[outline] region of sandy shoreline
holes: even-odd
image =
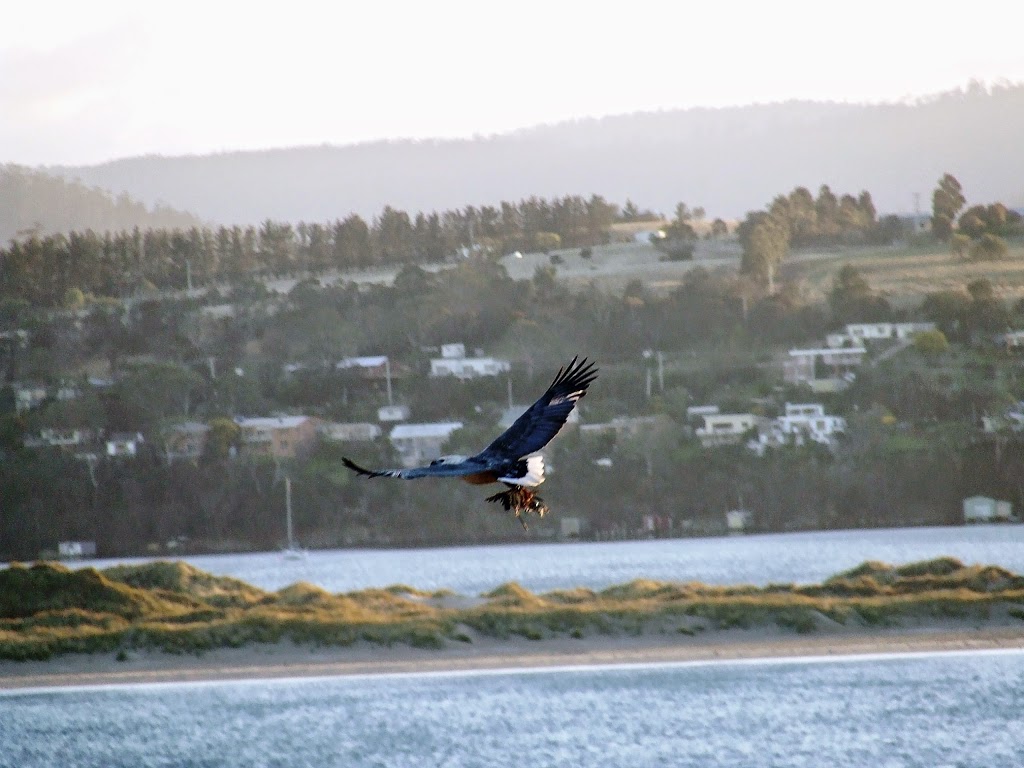
[[[0,661],[0,689],[46,688],[50,687],[410,673],[700,661],[807,657],[888,653],[963,651],[995,649],[1024,649],[1024,630],[1004,626],[985,629],[957,629],[901,630],[800,635],[762,630],[709,632],[696,637],[659,635],[562,638],[534,641],[524,639],[490,640],[468,644],[452,642],[442,650],[417,649],[405,646],[384,647],[368,644],[337,648],[312,648],[288,643],[216,650],[197,656],[140,651],[119,662],[112,654],[68,655],[41,662]]]

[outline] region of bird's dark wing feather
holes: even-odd
[[[490,462],[515,460],[540,450],[559,432],[579,399],[586,395],[588,387],[597,378],[597,368],[585,358],[581,360],[575,357],[566,367],[560,370],[546,392],[531,406],[501,435],[475,457]]]
[[[373,470],[365,468],[343,456],[342,461],[344,466],[360,475],[368,477],[388,477],[406,479],[414,479],[422,477],[439,477],[464,476],[479,472],[484,468],[471,460],[458,464],[441,464],[410,468]]]

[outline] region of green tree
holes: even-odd
[[[1002,238],[997,235],[990,233],[984,233],[980,239],[973,244],[970,250],[971,259],[975,261],[982,261],[999,260],[1004,259],[1007,255],[1009,250],[1007,242]]]
[[[959,258],[965,258],[969,255],[971,246],[971,239],[968,235],[961,232],[951,234],[950,243],[950,249],[952,254]]]
[[[917,333],[914,337],[913,342],[915,349],[927,357],[936,357],[946,352],[950,347],[945,335],[939,330],[934,330],[924,331]]]
[[[562,243],[562,239],[557,233],[540,231],[536,233],[534,237],[534,247],[538,250],[544,253],[548,253],[552,250],[560,248]]]
[[[205,458],[214,461],[220,461],[230,457],[231,449],[239,447],[241,430],[237,423],[228,418],[218,417],[211,420],[208,425],[210,428],[205,445]]]
[[[776,269],[789,252],[789,228],[786,222],[777,216],[763,211],[750,213],[739,226],[738,232],[743,251],[741,259],[741,272],[765,283],[769,293],[774,293],[774,281]]]
[[[671,260],[684,260],[692,258],[697,238],[696,232],[692,224],[695,219],[695,212],[700,211],[703,216],[703,209],[699,208],[691,211],[685,203],[679,202],[675,209],[675,216],[671,223],[664,228],[665,237],[654,241],[657,248],[668,255]]]
[[[949,240],[952,234],[953,223],[966,201],[959,181],[952,174],[946,173],[942,177],[933,193],[932,202],[932,232],[939,240],[944,242]]]
[[[884,298],[876,295],[867,281],[857,269],[850,265],[844,265],[836,275],[829,296],[829,303],[833,316],[833,322],[840,324],[852,322],[877,322],[889,319],[891,315],[891,308]]]

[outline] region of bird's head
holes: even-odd
[[[466,461],[467,457],[459,455],[445,455],[431,461],[430,465],[432,466],[449,465],[460,464]]]

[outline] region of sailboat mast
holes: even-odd
[[[289,548],[294,547],[293,525],[292,518],[291,487],[290,477],[286,476],[285,480],[286,502],[286,519],[288,544]]]

